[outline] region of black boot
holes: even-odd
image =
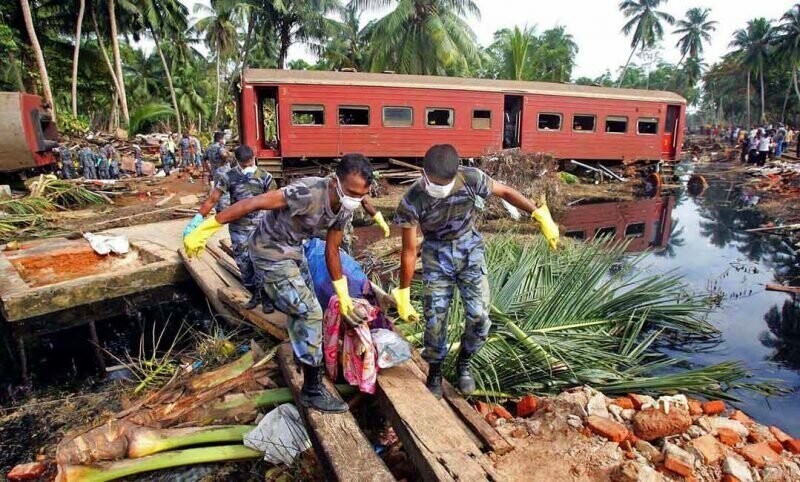
[[[464,395],[469,395],[475,391],[475,382],[471,372],[470,361],[471,355],[466,354],[462,349],[459,353],[457,360],[457,368],[458,385],[460,392]]]
[[[426,386],[436,399],[441,399],[443,394],[442,389],[442,380],[441,363],[429,363],[429,371],[426,383]]]
[[[266,293],[263,293],[261,299],[261,309],[264,314],[270,314],[275,312],[275,307],[271,300]]]
[[[262,296],[263,298],[262,291],[263,291],[260,287],[256,288],[250,287],[245,288],[251,293],[251,297],[249,301],[244,305],[244,309],[251,310],[258,306],[262,301]]]
[[[338,413],[343,413],[349,411],[349,406],[343,401],[337,398],[328,391],[322,382],[324,375],[322,367],[314,367],[303,363],[304,383],[301,392],[301,402],[304,407],[313,408],[321,412]]]

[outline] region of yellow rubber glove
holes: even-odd
[[[530,217],[538,223],[543,234],[547,240],[551,250],[556,250],[558,246],[559,234],[559,228],[553,220],[546,204],[542,204],[542,206],[535,210]]]
[[[391,294],[396,303],[398,313],[401,319],[406,322],[415,322],[419,320],[419,315],[411,304],[410,299],[410,288],[396,288],[391,291]]]
[[[384,232],[384,237],[390,237],[390,227],[386,222],[381,212],[379,210],[373,217],[373,219]]]
[[[221,228],[223,225],[217,222],[215,216],[211,216],[201,223],[190,233],[184,238],[184,247],[188,257],[198,256],[202,253],[206,246],[208,239]]]
[[[332,281],[335,292],[339,300],[341,314],[345,317],[349,318],[353,312],[354,304],[352,299],[349,294],[347,279],[344,275],[341,279]]]

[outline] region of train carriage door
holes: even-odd
[[[521,143],[522,120],[523,100],[523,96],[517,95],[505,95],[504,102],[504,115],[503,146],[504,149],[520,147]]]
[[[667,108],[666,122],[664,128],[664,134],[662,140],[662,157],[672,160],[675,158],[677,150],[678,129],[680,129],[679,122],[681,106],[677,105],[669,105]]]
[[[275,87],[262,87],[257,90],[257,103],[255,107],[256,135],[259,150],[261,155],[267,157],[280,157],[280,138],[278,112],[278,89]]]

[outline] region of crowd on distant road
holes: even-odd
[[[795,157],[800,158],[800,132],[791,126],[780,123],[775,125],[770,124],[761,126],[753,125],[750,129],[732,125],[727,127],[709,126],[702,128],[702,134],[706,135],[729,145],[740,149],[740,159],[742,163],[754,164],[762,166],[769,160],[780,159],[784,153],[790,153],[791,149],[795,148]]]

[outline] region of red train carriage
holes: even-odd
[[[278,174],[287,161],[336,158],[347,152],[361,152],[373,158],[418,159],[434,143],[452,143],[463,157],[475,157],[503,148],[519,147],[525,151],[553,153],[557,158],[596,161],[614,161],[628,164],[643,161],[677,160],[680,155],[686,106],[686,100],[675,93],[548,83],[389,74],[249,69],[244,72],[239,110],[242,141],[255,148],[260,162]]]
[[[58,134],[56,126],[52,119],[49,108],[45,106],[41,97],[31,94],[16,92],[0,92],[0,133],[3,137],[0,143],[0,172],[16,172],[51,165],[56,162],[52,149],[57,146]]]

